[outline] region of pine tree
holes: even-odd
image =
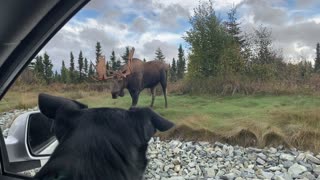
[[[44,79],[48,85],[49,84],[50,84],[52,80],[54,74],[53,73],[53,69],[52,71],[53,65],[51,62],[49,55],[45,52],[43,56],[44,73]]]
[[[109,66],[110,63],[107,59],[106,61],[106,70],[109,70],[110,68],[110,64]]]
[[[83,77],[84,71],[83,73],[84,65],[84,61],[82,53],[82,51],[80,51],[78,59],[78,64],[79,78],[79,82],[82,82],[83,78]]]
[[[155,60],[164,61],[165,59],[165,57],[162,52],[160,48],[158,48],[155,53],[156,55]]]
[[[172,63],[170,70],[170,80],[172,81],[176,81],[177,77],[177,68],[175,58],[173,58]]]
[[[112,70],[116,70],[116,59],[114,50],[113,50],[110,57],[110,61],[111,65],[110,66]]]
[[[60,82],[60,78],[61,79],[59,74],[58,74],[57,70],[55,70],[54,77],[54,81],[56,82]]]
[[[227,31],[234,39],[237,44],[242,48],[245,42],[244,38],[241,36],[240,23],[237,22],[236,13],[237,13],[237,9],[236,7],[232,7],[228,13],[228,21],[224,24],[226,24]]]
[[[84,75],[87,76],[88,74],[88,61],[86,57],[84,60]]]
[[[182,47],[181,43],[178,49],[178,54],[177,67],[176,74],[177,72],[177,77],[178,79],[182,79],[184,76],[186,61],[185,63],[184,50],[183,51]]]
[[[146,59],[144,57],[143,62],[146,62]]]
[[[116,70],[119,70],[121,66],[121,60],[119,58],[116,62]]]
[[[61,76],[61,82],[63,83],[67,83],[68,81],[68,69],[66,68],[64,60],[62,61],[61,74],[60,72]]]
[[[127,46],[124,54],[121,56],[125,64],[127,64],[128,60],[129,52],[129,47]]]
[[[90,62],[88,73],[88,77],[90,77],[94,76],[95,71],[94,70],[93,64],[91,63]]]
[[[317,43],[316,50],[315,66],[314,70],[316,70],[314,71],[320,73],[320,43]]]
[[[74,83],[75,81],[75,68],[74,61],[74,57],[72,52],[70,52],[70,60],[69,75],[71,83]]]
[[[43,79],[44,73],[44,67],[43,63],[42,56],[37,56],[36,59],[34,66],[34,71],[36,75],[37,78],[42,79]]]
[[[98,64],[99,57],[102,55],[102,50],[100,42],[97,42],[96,47],[96,64]]]

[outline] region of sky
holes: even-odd
[[[69,66],[70,51],[72,51],[76,60],[81,49],[85,58],[95,63],[95,48],[96,42],[100,42],[102,46],[102,54],[109,58],[113,49],[119,58],[124,52],[126,46],[135,47],[135,53],[134,57],[149,60],[153,60],[155,56],[155,49],[160,48],[165,56],[167,62],[171,62],[173,58],[177,57],[179,44],[181,44],[187,54],[189,46],[182,37],[184,36],[186,31],[190,29],[189,17],[193,15],[193,9],[199,5],[198,0],[119,0],[115,1],[99,0],[92,0],[73,17],[52,39],[41,51],[40,54],[47,52],[53,61],[55,71],[60,69],[62,60]],[[306,59],[312,61],[315,55],[315,47],[317,42],[320,42],[320,0],[213,0],[214,7],[218,16],[224,19],[232,6],[236,6],[238,11],[237,16],[243,31],[250,32],[262,25],[268,27],[272,32],[272,39],[276,48],[281,50],[286,61],[296,61],[300,59]],[[200,2],[206,2],[205,0],[201,0]]]

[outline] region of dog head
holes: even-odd
[[[35,177],[37,179],[48,179],[52,178],[59,179],[68,179],[72,180],[91,179],[97,180],[102,179],[142,179],[144,171],[147,165],[146,153],[148,145],[148,142],[157,130],[165,131],[171,128],[174,124],[159,115],[149,108],[132,108],[128,110],[116,108],[89,108],[85,105],[76,101],[60,97],[57,97],[45,94],[39,94],[39,108],[42,113],[49,118],[54,119],[54,127],[56,136],[59,144],[45,166],[39,172]]]

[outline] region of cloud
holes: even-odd
[[[282,1],[278,1],[272,2],[274,1],[256,0],[244,0],[240,5],[240,7],[242,7],[246,9],[252,15],[254,23],[261,23],[269,25],[281,25],[287,21],[288,17],[287,11],[285,8],[279,7],[275,7],[274,8],[273,3],[279,3]]]
[[[284,57],[288,60],[291,58],[296,58],[302,55],[312,61],[314,54],[314,47],[319,39],[314,38],[319,31],[320,33],[320,20],[319,16],[312,16],[309,9],[298,10],[288,4],[288,1],[276,0],[269,1],[263,0],[244,0],[239,6],[242,17],[241,18],[243,29],[250,30],[254,29],[261,24],[272,30],[273,39],[275,46],[283,50]],[[297,0],[295,5],[302,8],[301,1]],[[316,1],[308,0],[308,3],[306,0],[306,6],[314,3]]]
[[[149,25],[150,25],[148,21],[143,17],[139,16],[141,17],[137,17],[133,22],[130,27],[130,31],[137,33],[143,33],[147,31]]]
[[[308,8],[313,6],[317,4],[318,3],[320,2],[317,0],[296,0],[296,7],[299,8]]]
[[[95,46],[97,41],[101,42],[103,53],[108,59],[113,49],[119,59],[124,52],[126,46],[134,46],[136,51],[134,56],[142,59],[145,58],[149,60],[153,59],[155,50],[160,47],[169,63],[173,57],[177,58],[177,50],[180,43],[186,48],[186,44],[182,38],[184,32],[190,28],[188,21],[190,15],[193,16],[193,9],[198,6],[199,1],[191,0],[121,0],[115,1],[96,0],[92,1],[66,25],[57,34],[45,47],[41,52],[47,51],[50,56],[54,61],[55,69],[60,69],[62,59],[69,65],[69,59],[70,51],[72,51],[77,59],[80,50],[82,50],[85,57],[94,61],[95,57]],[[243,31],[251,31],[259,25],[263,24],[272,30],[274,41],[277,47],[281,48],[286,57],[292,57],[298,54],[305,54],[312,59],[316,42],[320,40],[316,38],[320,28],[320,16],[318,12],[320,2],[316,0],[298,0],[294,1],[280,0],[214,0],[214,7],[217,12],[222,18],[226,18],[226,12],[235,4],[238,8],[238,13]],[[184,52],[188,52],[187,48]]]
[[[177,54],[177,46],[175,45],[170,44],[166,42],[158,40],[154,40],[147,42],[143,45],[143,49],[142,53],[146,55],[148,58],[145,59],[149,60],[153,60],[155,57],[155,53],[156,49],[161,48],[162,51],[165,56],[165,60],[168,62],[171,62],[173,53],[174,54]],[[172,56],[167,56],[170,55]]]

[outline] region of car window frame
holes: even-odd
[[[4,63],[0,68],[0,83],[2,87],[0,87],[0,101],[4,95],[8,90],[17,78],[28,65],[32,60],[38,53],[47,43],[69,20],[81,9],[91,0],[60,0],[41,20],[28,34],[14,50],[9,56]],[[13,163],[9,163],[7,151],[2,132],[0,128],[0,179],[32,179],[32,177],[24,177],[23,175],[15,174],[11,171],[15,171],[19,169],[19,165]],[[32,166],[33,161],[30,161]]]

